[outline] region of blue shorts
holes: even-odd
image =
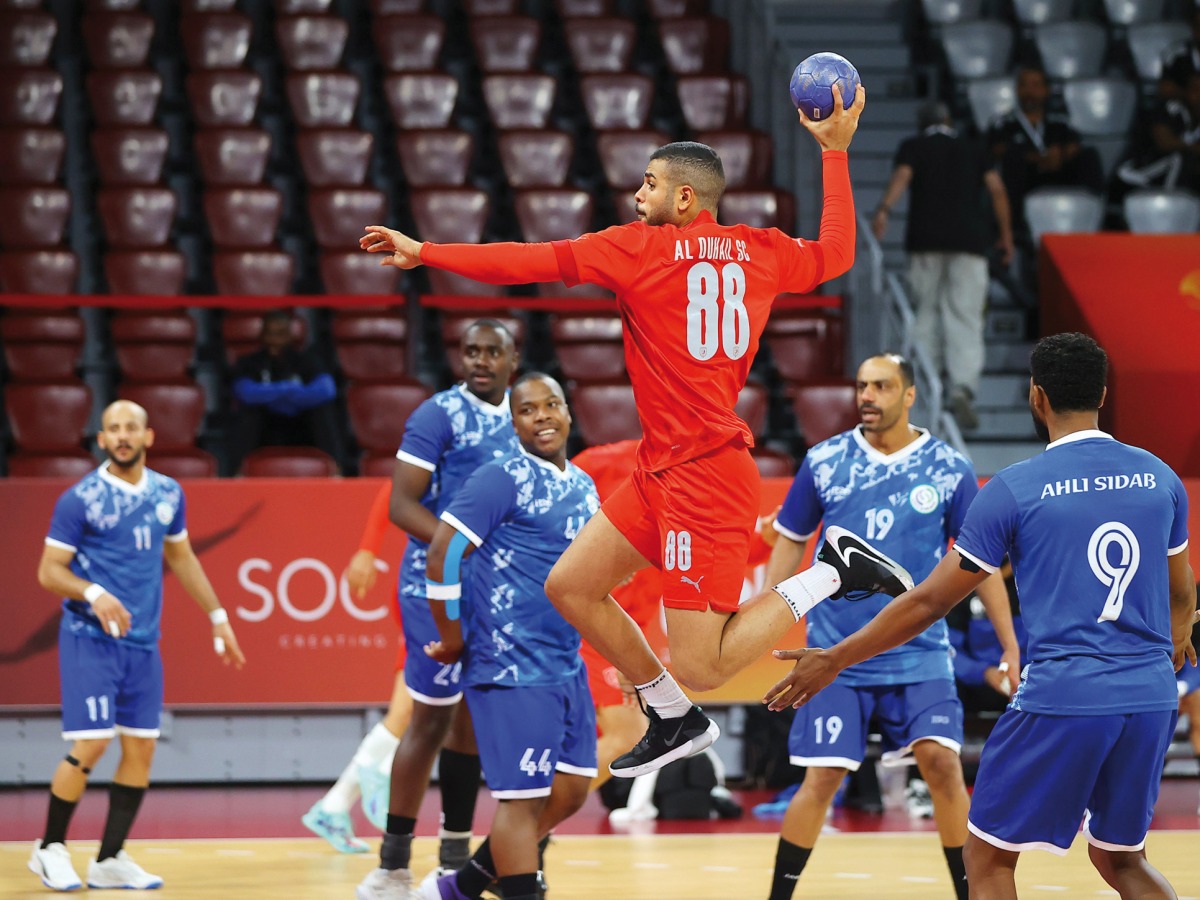
[[[1091,716],[1054,716],[1009,709],[1002,714],[984,747],[969,813],[968,830],[987,843],[1008,850],[1042,849],[1064,856],[1075,838],[1082,820],[1087,841],[1105,850],[1136,851],[1143,847],[1159,791],[1165,756],[1175,728],[1177,711]]]
[[[885,750],[883,761],[885,765],[906,765],[911,763],[911,747],[920,740],[932,740],[959,753],[963,739],[963,711],[952,680],[936,679],[905,685],[853,687],[834,682],[798,710],[789,733],[788,746],[791,763],[798,766],[842,768],[857,772],[865,756],[869,723],[873,716],[882,733]]]
[[[425,564],[426,550],[419,549],[410,554],[406,554],[399,581],[399,601],[403,633],[407,654],[404,670],[406,687],[414,700],[433,706],[450,706],[458,703],[463,697],[461,683],[462,661],[449,665],[440,663],[427,656],[424,650],[425,645],[441,639],[426,598]]]
[[[482,766],[489,789],[498,800],[549,796],[555,771],[592,778],[597,774],[596,717],[585,669],[581,666],[579,672],[566,684],[528,687],[466,686],[466,700],[475,728]]]
[[[1185,663],[1184,667],[1180,671],[1176,673],[1179,690],[1179,694],[1181,698],[1200,689],[1200,667],[1193,666],[1189,663]]]
[[[63,734],[65,740],[99,739],[112,738],[117,732],[156,739],[159,735],[164,689],[162,659],[157,645],[148,647],[72,629],[70,624],[79,622],[72,616],[64,616],[59,635],[59,655]]]

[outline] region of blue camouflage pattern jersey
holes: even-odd
[[[131,629],[121,641],[141,646],[153,646],[159,641],[162,601],[164,541],[179,541],[187,538],[184,495],[177,481],[147,468],[136,486],[111,475],[107,462],[63,493],[56,503],[45,544],[76,552],[69,567],[76,576],[101,585],[121,602],[131,614]],[[113,641],[86,601],[63,599],[64,624]]]
[[[955,537],[979,488],[973,466],[964,456],[923,429],[914,429],[921,436],[893,454],[885,455],[870,445],[858,427],[810,447],[774,525],[781,534],[799,542],[815,537],[819,523],[846,527],[907,568],[916,583],[924,579],[944,556],[950,540]],[[953,679],[946,624],[941,620],[905,644],[842,671],[837,680],[849,686],[875,686],[908,684],[939,678]],[[830,647],[868,623],[892,598],[879,593],[861,601],[827,601],[816,606],[807,616],[809,646]]]
[[[507,390],[501,403],[494,406],[472,394],[462,383],[425,400],[409,417],[396,459],[431,472],[431,482],[421,503],[436,516],[447,507],[467,479],[482,465],[512,452],[519,446],[513,426]],[[428,544],[409,535],[400,572],[400,599],[425,599],[425,570]]]
[[[592,478],[568,461],[564,470],[521,449],[508,458],[483,466],[471,477],[441,517],[476,546],[463,577],[463,613],[466,648],[464,677],[466,685],[536,686],[566,684],[581,670],[580,635],[551,604],[543,589],[550,570],[587,521],[599,510],[600,502]]]

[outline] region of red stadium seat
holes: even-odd
[[[9,379],[18,382],[59,382],[73,380],[76,376],[76,365],[85,335],[83,322],[78,316],[65,314],[14,314],[0,318],[0,332]]]
[[[504,15],[471,20],[470,31],[480,69],[486,73],[509,72],[528,72],[532,69],[541,40],[541,24],[537,19],[523,16],[510,16]]]
[[[252,23],[248,17],[238,12],[210,12],[185,15],[180,28],[187,64],[191,70],[208,70],[237,69],[244,65],[249,50],[252,33]]]
[[[776,189],[746,189],[726,191],[719,207],[719,221],[723,224],[745,224],[754,227],[776,227],[790,234],[795,230],[795,214],[794,199],[789,192]]]
[[[193,355],[196,338],[196,324],[187,313],[164,313],[118,312],[111,320],[110,328],[119,367],[125,382],[153,382],[180,381],[186,379]]]
[[[842,371],[842,335],[840,319],[819,313],[785,313],[777,312],[769,319],[764,335],[776,369],[782,378],[788,381],[797,382],[825,379],[836,376]]]
[[[286,84],[287,95],[297,124],[300,128],[344,127],[349,125],[353,117],[360,93],[360,83],[356,76],[347,72],[305,72],[289,74]]]
[[[204,182],[210,186],[258,185],[262,182],[272,145],[271,136],[264,130],[253,128],[213,128],[197,131],[194,140],[196,155]],[[301,154],[303,160],[303,146],[301,142]]]
[[[328,13],[332,0],[281,0],[279,12],[282,16]]]
[[[56,71],[48,68],[30,68],[6,71],[0,82],[0,125],[47,125],[55,119],[63,88],[62,76]]]
[[[215,458],[207,452],[197,448],[186,451],[178,450],[162,454],[157,446],[151,452],[149,467],[162,474],[175,479],[212,478],[217,477],[217,466]]]
[[[485,76],[483,80],[484,98],[494,125],[499,129],[540,128],[545,127],[555,99],[557,84],[553,77],[542,74],[528,73],[524,74],[494,74]]]
[[[636,41],[636,26],[632,20],[623,18],[589,18],[568,19],[565,23],[566,38],[575,67],[580,73],[622,72],[628,69]]]
[[[406,421],[416,408],[430,396],[431,392],[422,384],[413,382],[386,384],[350,384],[346,390],[346,405],[352,429],[361,449],[395,453],[400,444]]]
[[[60,172],[66,145],[65,134],[58,129],[42,127],[0,128],[0,184],[28,185],[39,184],[54,184]]]
[[[394,124],[400,129],[422,129],[445,128],[449,124],[457,99],[459,87],[457,79],[450,75],[438,72],[407,73],[386,77],[384,84],[384,90]]]
[[[611,187],[619,191],[627,191],[631,197],[644,182],[644,174],[651,155],[671,139],[665,134],[658,131],[602,132],[597,138],[597,146],[606,180]]]
[[[31,249],[55,247],[60,244],[70,211],[71,201],[69,193],[64,189],[56,187],[0,187],[0,245],[7,249]]]
[[[182,294],[186,272],[185,260],[180,252],[168,250],[147,251],[118,251],[105,254],[103,262],[105,274],[110,293],[121,295],[145,295],[172,296]]]
[[[80,479],[98,467],[96,460],[81,450],[78,455],[37,455],[17,453],[9,455],[6,461],[9,478],[50,478],[74,481]]]
[[[626,377],[622,323],[618,315],[559,315],[552,320],[551,331],[558,361],[564,377],[573,381],[612,381]]]
[[[88,10],[92,12],[103,11],[129,11],[139,9],[142,4],[142,0],[86,0],[86,6]]]
[[[271,250],[255,251],[218,252],[213,255],[213,272],[218,294],[230,296],[247,295],[282,295],[290,292],[294,274],[294,262],[291,256],[284,252]]]
[[[276,37],[285,65],[289,70],[300,71],[332,70],[338,67],[345,49],[349,29],[346,20],[334,15],[299,15],[281,17],[276,20]]]
[[[701,131],[740,127],[744,126],[748,105],[749,89],[747,80],[741,75],[691,75],[677,78],[677,91],[686,124],[692,131]]]
[[[319,261],[320,276],[327,294],[360,295],[386,295],[396,292],[400,273],[393,267],[380,265],[379,257],[356,251],[321,253]]]
[[[474,138],[470,132],[457,129],[402,130],[397,137],[397,149],[406,180],[414,188],[465,185],[475,147]]]
[[[262,92],[262,80],[257,74],[247,71],[200,71],[187,75],[186,86],[189,106],[198,127],[205,128],[249,125],[254,119]]]
[[[463,375],[460,345],[463,337],[472,324],[481,319],[490,319],[504,325],[513,336],[515,344],[519,350],[525,339],[525,322],[513,315],[492,309],[478,312],[469,312],[443,313],[441,321],[441,332],[450,369],[455,379],[463,379]]]
[[[517,0],[464,0],[464,5],[469,16],[511,16],[517,13]]]
[[[527,242],[540,242],[573,239],[590,230],[593,213],[593,200],[587,191],[562,188],[534,188],[515,191],[514,204],[523,240]]]
[[[654,81],[647,76],[633,73],[617,74],[595,74],[582,77],[580,83],[585,109],[592,127],[599,131],[614,129],[640,129],[645,127],[649,115],[654,94]]]
[[[702,15],[708,12],[708,5],[707,0],[649,0],[648,4],[652,15],[657,19]]]
[[[373,146],[374,136],[369,132],[347,129],[320,129],[300,132],[297,137],[297,147],[302,168],[309,187],[341,186],[361,185],[365,180]]]
[[[742,387],[734,408],[735,413],[746,422],[752,433],[757,439],[766,432],[769,399],[767,390],[761,383],[749,382]]]
[[[78,257],[72,252],[67,250],[42,250],[27,252],[0,252],[0,292],[58,295],[74,293],[79,271]]]
[[[89,73],[86,78],[86,86],[96,123],[100,126],[149,125],[153,120],[162,90],[162,79],[157,73],[147,70],[130,71],[98,70]]]
[[[91,12],[82,17],[82,31],[88,60],[93,68],[106,69],[134,69],[143,67],[146,63],[154,33],[154,20],[143,12]]]
[[[486,192],[472,188],[447,188],[443,189],[415,190],[410,193],[410,207],[420,239],[440,243],[453,242],[466,243],[477,243],[481,241],[484,227],[490,210],[490,201]]]
[[[242,476],[248,477],[299,478],[313,478],[332,477],[338,475],[337,463],[329,455],[314,447],[291,446],[293,447],[262,447],[248,454],[242,462]]]
[[[184,13],[226,12],[232,10],[236,4],[237,0],[182,0],[182,8]]]
[[[392,478],[397,461],[394,452],[370,451],[361,454],[359,465],[359,477],[371,477]]]
[[[697,140],[714,148],[721,158],[726,178],[727,189],[736,189],[765,186],[770,183],[773,143],[769,134],[757,130],[730,131],[699,132],[696,136]]]
[[[380,17],[390,15],[413,15],[426,11],[426,0],[371,0],[371,10],[374,17]]]
[[[386,195],[379,190],[365,188],[335,189],[309,190],[308,197],[308,208],[317,244],[323,249],[344,250],[356,248],[363,231],[364,225],[388,221]]]
[[[401,315],[339,315],[334,318],[332,329],[335,347],[340,367],[345,377],[355,382],[374,381],[396,382],[408,379],[407,350],[407,320]]]
[[[165,384],[138,383],[122,385],[119,391],[119,398],[137,403],[146,410],[149,424],[155,431],[155,450],[161,452],[194,448],[204,418],[205,406],[204,392],[199,385],[191,383]]]
[[[685,75],[711,71],[723,72],[728,69],[730,35],[727,20],[714,16],[685,16],[659,20],[659,32],[669,69],[677,75]]]
[[[43,384],[31,383],[27,384],[10,384],[5,388],[4,397],[10,435],[17,450],[28,453],[57,454],[75,454],[80,453],[86,425],[92,409],[91,391],[81,383],[57,383]]]
[[[612,0],[556,0],[556,8],[561,18],[568,19],[579,17],[602,17],[612,15]]]
[[[58,28],[55,17],[45,11],[0,11],[0,67],[33,67],[46,65]]]
[[[585,443],[590,446],[640,438],[642,433],[631,385],[623,384],[579,384],[571,390],[570,407],[573,418]]]
[[[221,324],[222,338],[228,361],[232,364],[238,357],[259,349],[262,324],[262,313],[240,313],[225,311]],[[292,317],[291,328],[293,342],[298,346],[303,344],[307,336],[307,328],[304,318]]]
[[[559,187],[565,183],[574,154],[575,144],[573,136],[567,132],[547,129],[510,131],[501,134],[498,139],[500,157],[509,185],[514,188],[539,187]]]
[[[795,473],[795,461],[789,454],[764,447],[756,447],[751,450],[752,456],[762,478],[792,478]]]
[[[159,128],[110,128],[94,130],[91,135],[92,150],[101,183],[111,186],[134,185],[155,185],[160,180],[169,144],[167,133]]]
[[[614,187],[611,193],[612,201],[617,211],[617,220],[619,224],[624,224],[638,220],[635,197],[636,189],[641,185],[635,185],[624,191]]]
[[[262,186],[207,190],[203,202],[210,233],[215,245],[222,248],[266,248],[272,245],[283,211],[283,199],[281,193],[273,188]]]
[[[385,70],[392,72],[435,70],[438,66],[438,61],[444,44],[446,27],[444,19],[439,16],[387,15],[375,20],[372,30],[381,63]]]
[[[97,193],[96,202],[108,243],[111,248],[134,249],[161,247],[169,240],[178,204],[175,194],[167,188],[137,187],[133,188],[103,188]]]
[[[856,404],[856,386],[854,380],[842,379],[796,384],[792,389],[792,405],[802,434],[806,443],[811,446],[858,425],[860,420]]]

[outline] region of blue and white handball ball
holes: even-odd
[[[830,117],[834,110],[834,99],[832,88],[836,82],[839,86],[846,107],[854,102],[855,93],[860,81],[857,70],[847,59],[833,52],[819,52],[808,57],[797,66],[792,75],[790,83],[790,93],[794,104],[813,120],[823,120]]]

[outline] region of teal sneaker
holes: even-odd
[[[390,799],[390,776],[384,774],[375,766],[358,766],[358,780],[360,789],[362,810],[369,821],[382,832],[386,830],[388,810]]]
[[[342,853],[366,853],[369,849],[368,844],[355,836],[350,818],[347,813],[329,813],[322,809],[321,803],[319,799],[302,818],[302,822],[310,831],[323,838],[338,851]]]

